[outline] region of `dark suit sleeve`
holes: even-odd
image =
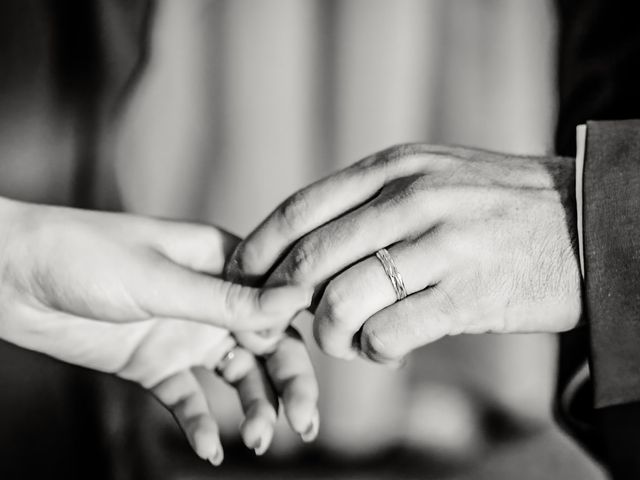
[[[588,122],[583,182],[583,223],[585,274],[585,309],[589,327],[589,356],[595,413],[593,417],[601,449],[599,455],[615,478],[640,478],[640,233],[640,120],[622,121]]]
[[[583,213],[586,312],[590,329],[591,375],[593,383],[595,408],[606,407],[640,401],[640,120],[621,122],[589,122],[588,127],[583,183],[584,204]]]
[[[561,423],[618,478],[640,478],[640,405],[638,395],[640,375],[638,314],[638,239],[640,235],[640,194],[638,190],[640,165],[639,123],[631,122],[594,122],[589,124],[585,162],[584,195],[584,226],[587,276],[585,285],[586,327],[561,335],[558,383],[558,399],[579,368],[589,358],[592,382],[584,383],[566,408],[558,410]],[[556,152],[562,155],[575,156],[575,127],[588,121],[640,119],[640,2],[616,0],[557,0],[558,24],[558,121],[556,133]]]

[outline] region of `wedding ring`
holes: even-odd
[[[375,255],[382,265],[385,272],[391,283],[396,295],[397,301],[399,301],[407,297],[408,295],[406,288],[401,275],[392,257],[386,248],[379,249]]]
[[[218,363],[214,369],[215,373],[224,378],[224,372],[231,362],[232,362],[236,355],[235,351],[237,346],[235,345],[230,348]]]

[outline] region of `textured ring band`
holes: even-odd
[[[382,248],[376,252],[376,256],[382,265],[386,274],[390,281],[396,295],[397,301],[399,301],[407,297],[408,295],[406,288],[401,275],[392,257],[386,248]]]

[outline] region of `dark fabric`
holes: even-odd
[[[603,441],[603,454],[608,468],[613,478],[617,480],[640,480],[640,402],[604,408],[598,410],[598,429]]]
[[[558,80],[559,106],[556,136],[556,149],[560,155],[575,156],[575,127],[589,120],[618,120],[640,118],[640,31],[638,20],[640,16],[640,2],[621,0],[557,0],[558,22]]]
[[[584,210],[585,304],[590,330],[590,362],[597,435],[600,442],[598,454],[615,479],[640,479],[640,215],[640,120],[625,121],[589,122],[588,129],[584,176]]]
[[[573,402],[569,416],[561,410],[560,421],[588,450],[605,464],[615,478],[640,478],[637,462],[640,455],[640,405],[636,403],[619,403],[636,399],[640,374],[637,362],[637,328],[634,319],[620,319],[620,313],[633,314],[639,283],[632,284],[637,273],[623,280],[622,271],[603,267],[604,257],[598,260],[598,246],[609,249],[604,255],[617,258],[615,266],[623,265],[625,273],[630,268],[622,259],[637,261],[636,239],[625,243],[613,228],[621,227],[623,236],[631,237],[634,227],[640,235],[639,214],[633,215],[633,202],[640,211],[640,197],[631,191],[638,183],[630,178],[638,175],[639,167],[630,150],[632,144],[639,146],[630,130],[636,128],[638,124],[629,124],[617,133],[615,125],[595,124],[590,127],[586,164],[589,183],[585,192],[585,207],[590,212],[584,220],[591,223],[584,229],[588,245],[587,323],[594,323],[594,331],[584,328],[560,336],[558,392],[562,392],[569,378],[589,356],[592,347],[591,367],[594,373],[595,385],[585,385]],[[556,133],[556,150],[559,155],[575,156],[575,127],[590,120],[620,120],[640,118],[640,29],[637,24],[640,11],[640,3],[618,0],[557,0],[558,22],[558,121]],[[612,281],[617,282],[620,290],[612,294],[622,302],[618,305],[608,297]],[[599,406],[612,405],[604,408],[593,409],[594,399]],[[608,195],[599,189],[603,187],[609,189]],[[623,143],[614,147],[613,142]]]
[[[584,230],[585,284],[586,312],[589,319],[591,335],[591,375],[594,386],[594,401],[596,408],[640,401],[640,121],[621,122],[589,122],[584,175]]]

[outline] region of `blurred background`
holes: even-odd
[[[116,0],[4,0],[0,5],[0,194],[30,201],[117,210],[214,223],[243,236],[292,191],[382,148],[408,141],[465,145],[525,154],[550,153],[554,121],[554,6],[546,0],[159,0],[155,2]],[[271,453],[259,461],[243,449],[236,434],[241,415],[234,396],[223,384],[214,387],[228,463],[217,471],[192,455],[169,414],[139,388],[0,343],[0,478],[193,478],[305,478],[601,479],[603,474],[554,426],[550,411],[554,383],[556,351],[554,338],[538,335],[500,337],[487,335],[442,340],[413,354],[407,367],[398,371],[359,362],[348,363],[327,359],[311,346],[321,385],[321,436],[316,444],[306,447],[282,425]]]

